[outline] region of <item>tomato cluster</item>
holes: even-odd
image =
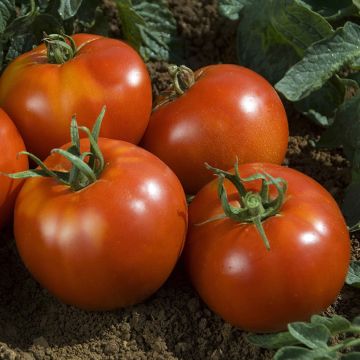
[[[236,65],[211,65],[194,72],[184,66],[168,68],[174,84],[158,101],[152,112],[151,82],[145,64],[134,50],[121,41],[88,34],[78,34],[71,37],[51,35],[38,47],[14,60],[3,73],[0,82],[0,142],[3,155],[0,161],[0,171],[8,175],[0,177],[0,226],[13,212],[15,241],[24,264],[38,281],[62,301],[86,309],[112,309],[138,303],[153,294],[167,279],[184,249],[184,259],[191,282],[207,305],[227,321],[244,329],[256,331],[282,330],[289,321],[304,320],[323,310],[334,301],[344,282],[349,263],[350,251],[349,233],[339,208],[328,192],[312,179],[294,170],[281,166],[287,148],[288,128],[285,110],[276,92],[264,78],[250,70]],[[16,156],[21,150],[39,167],[28,170],[27,156]],[[196,196],[187,207],[185,193]],[[98,115],[93,130],[88,130]]]

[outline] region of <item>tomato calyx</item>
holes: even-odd
[[[77,47],[72,37],[64,34],[49,34],[51,35],[44,34],[44,38],[43,40],[46,46],[47,50],[47,54],[48,62],[54,64],[63,64],[72,59],[76,55],[77,51]]]
[[[206,164],[207,169],[213,171],[218,178],[218,195],[221,202],[224,213],[198,224],[199,225],[212,221],[225,218],[229,218],[237,222],[244,223],[253,223],[256,227],[262,239],[267,250],[270,250],[270,244],[263,227],[262,223],[265,219],[278,214],[285,200],[285,196],[287,188],[287,183],[285,179],[279,177],[274,179],[270,174],[263,172],[254,174],[246,178],[240,177],[237,160],[234,166],[235,173],[224,171]],[[227,192],[224,185],[225,179],[229,180],[235,187],[238,192],[239,198],[239,206],[231,205],[228,199]],[[246,190],[244,183],[261,180],[261,190],[257,192],[250,190]],[[271,198],[269,190],[270,186],[274,186],[277,191],[277,196]]]
[[[172,84],[171,82],[170,88],[160,95],[157,100],[155,106],[153,110],[155,110],[159,107],[163,105],[172,101],[178,97],[181,96],[189,89],[194,85],[197,79],[194,72],[188,67],[184,65],[179,66],[172,64],[168,66],[168,72],[171,78]]]
[[[179,66],[175,65],[169,65],[168,70],[170,77],[171,75],[172,82],[172,86],[178,97],[182,95],[190,88],[194,85],[195,81],[196,81],[194,72],[189,68],[184,65]]]
[[[75,115],[72,117],[70,129],[71,143],[70,147],[65,150],[60,148],[56,148],[51,151],[51,154],[59,154],[69,160],[72,166],[69,171],[58,171],[49,169],[44,162],[34,155],[26,151],[23,151],[18,154],[26,155],[30,158],[38,165],[38,168],[11,174],[2,174],[14,179],[20,179],[34,177],[52,177],[59,183],[69,186],[72,190],[77,191],[83,189],[96,181],[100,176],[105,166],[105,162],[101,151],[97,143],[103,118],[105,114],[106,107],[104,105],[97,119],[91,132],[87,127],[82,126],[78,126]],[[89,139],[90,147],[90,151],[81,152],[79,130],[84,131]]]

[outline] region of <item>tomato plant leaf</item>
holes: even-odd
[[[178,40],[176,36],[177,30],[176,22],[165,1],[161,0],[154,1],[150,3],[139,0],[133,0],[134,8],[140,16],[144,19],[146,25],[140,25],[140,32],[142,37],[143,43],[140,51],[144,58],[147,59],[167,60],[171,58],[171,54],[170,50],[177,46],[177,42]]]
[[[241,20],[238,28],[237,39],[237,53],[240,64],[251,68],[265,76],[270,82],[274,83],[282,78],[288,68],[297,62],[303,54],[306,48],[316,41],[320,40],[332,32],[332,28],[328,22],[318,14],[314,12],[304,5],[301,1],[297,0],[290,1],[286,0],[276,0],[272,1],[262,0],[246,4],[241,13]]]
[[[297,322],[288,324],[288,328],[289,332],[284,332],[276,334],[250,335],[246,338],[254,345],[269,349],[281,348],[276,353],[273,359],[282,360],[308,360],[343,359],[345,355],[341,352],[346,351],[346,355],[355,354],[358,356],[358,353],[348,353],[347,351],[359,345],[360,341],[357,337],[345,336],[342,340],[338,339],[335,346],[327,346],[331,336],[335,336],[339,334],[360,334],[360,315],[351,322],[341,316],[337,315],[330,317],[326,317],[318,315],[312,315],[310,323],[302,322]],[[349,360],[357,359],[356,357],[349,357]],[[300,343],[303,346],[293,346]]]
[[[117,5],[119,13],[120,21],[121,21],[123,34],[125,38],[135,49],[139,50],[141,46],[142,39],[141,38],[141,34],[139,28],[140,25],[144,25],[145,23],[144,19],[133,9],[131,1],[123,0],[118,0]]]
[[[67,33],[82,32],[87,32],[94,33],[102,35],[107,36],[110,28],[109,21],[105,16],[103,11],[100,6],[102,2],[99,0],[86,0],[88,1],[83,1],[76,14],[73,18],[71,18],[64,22],[64,26]]]
[[[350,265],[348,273],[346,279],[346,284],[356,287],[360,288],[360,261],[352,261]]]
[[[219,13],[223,16],[231,20],[238,20],[239,18],[239,14],[242,9],[245,5],[245,4],[250,2],[252,0],[220,0],[219,3],[218,7],[219,9]]]
[[[355,152],[358,146],[358,135],[360,132],[360,121],[353,121],[354,116],[359,119],[360,113],[360,94],[357,95],[343,103],[337,111],[334,123],[331,127],[324,132],[318,144],[321,147],[335,148],[343,144],[344,146],[344,151],[349,160],[352,160]]]
[[[288,329],[291,335],[303,344],[307,346],[312,349],[318,348],[319,347],[324,349],[328,347],[327,343],[329,339],[331,334],[328,328],[322,324],[311,324],[303,322],[295,322],[288,325]]]
[[[356,15],[357,11],[356,7],[353,4],[353,0],[344,0],[340,1],[336,0],[301,0],[305,3],[309,5],[312,10],[317,12],[324,17],[329,21],[337,21],[345,17],[352,15]]]
[[[311,318],[311,322],[312,324],[323,325],[327,327],[332,334],[336,334],[336,333],[348,330],[350,328],[351,324],[348,320],[343,317],[338,315],[334,315],[331,317],[326,317],[318,315],[313,315]]]
[[[352,325],[356,327],[359,327],[360,329],[360,315],[356,317],[355,317],[352,322]]]
[[[360,58],[359,58],[355,59],[355,60],[351,62],[351,68],[352,68],[356,70],[360,70]]]
[[[7,51],[5,57],[5,65],[10,61],[24,52],[29,50],[40,42],[43,36],[43,32],[51,33],[54,32],[58,32],[62,30],[62,26],[56,18],[50,14],[45,13],[41,13],[36,9],[31,9],[28,13],[15,18],[9,23],[5,31],[4,36],[7,42]]]
[[[292,336],[287,330],[286,332],[282,332],[273,334],[260,334],[262,335],[255,334],[251,334],[247,335],[246,339],[252,344],[262,348],[271,349],[277,349],[286,346],[295,345],[300,342]]]
[[[13,15],[15,11],[15,0],[2,0],[0,4],[0,34],[1,36],[4,32],[9,21]]]
[[[359,221],[360,217],[360,182],[356,178],[360,178],[359,170],[353,169],[352,174],[353,179],[351,184],[346,188],[344,197],[342,205],[342,211],[349,227],[351,227],[356,225]]]
[[[329,126],[333,121],[337,108],[343,103],[345,94],[345,84],[339,79],[334,77],[328,81],[319,89],[315,91],[305,98],[294,103],[296,109],[319,125],[324,126]]]
[[[360,0],[352,0],[353,5],[358,9],[360,9]]]
[[[59,9],[58,7],[58,12],[60,16],[63,20],[66,20],[72,17],[76,14],[80,7],[83,1],[81,0],[60,0]]]
[[[7,3],[15,3],[14,1],[3,1],[0,5],[0,23],[7,25],[2,33],[0,30],[0,70],[11,60],[24,52],[29,50],[34,46],[39,44],[43,37],[43,33],[54,33],[65,32],[69,34],[76,32],[94,32],[106,35],[109,28],[108,20],[107,22],[100,8],[100,0],[90,0],[86,1],[72,0],[42,0],[34,1],[23,0],[15,2],[19,10],[15,13],[15,4],[10,18],[6,15],[6,24],[4,23],[3,11]],[[4,54],[1,52],[4,47]]]
[[[336,359],[336,357],[330,354],[323,349],[311,350],[304,348],[300,347],[296,347],[288,346],[290,347],[285,347],[277,351],[273,359],[276,360],[319,360],[332,359]]]
[[[177,36],[177,27],[175,19],[169,9],[165,0],[157,0],[149,2],[138,0],[117,0],[120,18],[125,39],[136,49],[138,50],[145,60],[151,59],[172,61],[176,58],[181,58],[181,43]]]
[[[360,57],[360,26],[354,23],[348,22],[341,28],[337,29],[334,33],[322,40],[317,42],[308,48],[302,60],[290,68],[285,75],[275,86],[277,90],[284,94],[286,98],[292,101],[297,101],[304,98],[314,91],[318,89],[345,65],[350,63]]]
[[[350,353],[344,354],[341,356],[341,360],[359,360],[360,358],[360,352],[352,352]]]
[[[346,156],[353,164],[354,168],[360,168],[360,158],[356,154],[360,155],[360,92],[358,94],[344,102],[337,110],[334,122],[323,134],[318,144],[319,147],[335,148],[343,145],[343,149]]]

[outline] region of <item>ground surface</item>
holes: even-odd
[[[123,310],[105,313],[85,312],[60,303],[33,280],[21,263],[9,230],[0,241],[0,359],[127,359],[182,359],[186,360],[217,359],[234,359],[259,360],[271,358],[271,353],[254,348],[247,343],[242,332],[225,323],[205,307],[190,286],[181,268],[177,269],[163,288],[145,303]],[[187,65],[196,68],[206,64],[222,62],[236,62],[233,45],[235,26],[222,20],[216,13],[216,0],[170,0],[170,4],[178,22],[180,34],[185,38]],[[290,130],[291,134],[286,164],[307,173],[321,183],[340,201],[345,187],[349,180],[348,164],[340,152],[320,151],[313,146],[321,131],[304,119],[290,115]],[[335,305],[328,309],[328,313],[336,312],[351,318],[360,313],[360,298],[356,290],[345,288]],[[165,63],[148,64],[154,81],[154,94],[163,89],[167,83]],[[354,256],[359,257],[359,241],[354,237]],[[118,31],[115,24],[114,33]],[[109,15],[113,12],[110,6]]]

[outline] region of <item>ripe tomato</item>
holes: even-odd
[[[149,124],[141,144],[151,152],[155,154],[172,168],[182,183],[187,193],[194,194],[212,178],[204,166],[205,161],[215,167],[226,169],[231,168],[237,155],[240,163],[255,162],[268,162],[280,164],[283,160],[286,152],[288,141],[288,127],[286,113],[279,97],[271,85],[262,77],[249,69],[235,65],[213,65],[202,68],[195,73],[196,81],[185,93],[174,100],[160,106],[152,113]]]
[[[238,167],[241,177],[247,177],[256,172],[265,172],[275,177],[280,177],[286,180],[288,184],[285,200],[278,214],[263,220],[263,228],[270,244],[270,250],[267,250],[254,224],[237,222],[228,218],[208,222],[201,225],[204,221],[224,212],[217,193],[217,181],[214,180],[201,189],[189,207],[189,230],[184,252],[186,265],[194,286],[207,305],[229,323],[251,331],[262,332],[283,330],[289,322],[309,319],[311,315],[322,311],[334,301],[344,283],[350,260],[350,243],[349,234],[343,217],[336,203],[328,192],[316,182],[300,172],[273,164],[248,164]],[[229,200],[234,206],[239,200],[238,193],[229,181],[225,179],[225,186]],[[247,191],[259,191],[261,183],[259,179],[245,184]],[[274,185],[270,185],[270,198],[274,197],[276,193]]]
[[[22,135],[28,150],[41,158],[45,158],[51,149],[69,142],[69,125],[71,117],[76,114],[80,125],[90,126],[104,104],[107,105],[107,114],[102,126],[101,136],[138,143],[142,136],[148,123],[152,104],[151,82],[146,66],[138,54],[128,45],[118,40],[87,34],[77,34],[72,37],[76,44],[77,50],[73,58],[62,64],[49,63],[46,46],[43,44],[15,59],[5,70],[0,80],[0,104],[11,117]]]
[[[21,151],[26,150],[22,139],[14,124],[5,112],[0,108],[0,150],[1,154],[0,159],[0,171],[7,173],[17,172],[25,170],[28,168],[28,159],[24,156],[17,158],[17,154]],[[5,225],[8,219],[12,216],[15,200],[23,181],[21,180],[13,180],[4,176],[0,176],[0,229]]]
[[[38,177],[27,179],[16,201],[14,228],[16,242],[20,255],[26,266],[36,279],[52,293],[64,302],[85,309],[112,309],[129,305],[142,301],[156,291],[166,280],[173,268],[182,250],[187,228],[187,209],[185,195],[180,183],[172,171],[161,161],[153,155],[134,145],[123,141],[100,138],[99,143],[105,162],[105,167],[97,181],[78,191],[73,191],[66,185],[60,184],[51,178]],[[51,169],[62,171],[69,169],[69,162],[56,153],[45,160],[45,164]],[[88,139],[81,139],[82,150],[88,150]]]

